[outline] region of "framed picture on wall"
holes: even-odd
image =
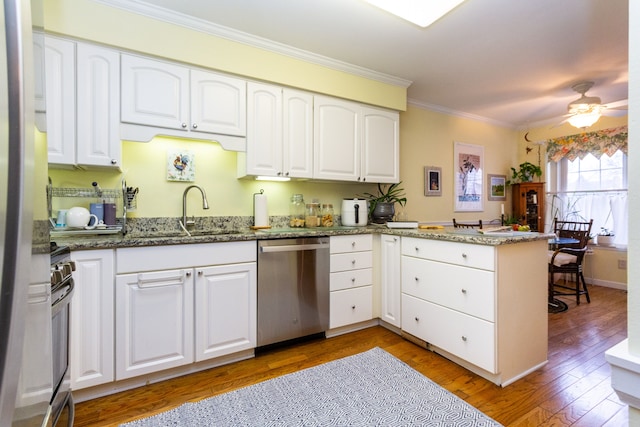
[[[499,175],[487,174],[488,200],[491,201],[506,201],[506,175]]]
[[[425,190],[424,192],[425,196],[442,196],[442,183],[441,179],[442,173],[442,168],[433,166],[424,166],[424,176],[425,182],[424,186]]]
[[[484,172],[483,168],[484,146],[455,142],[454,145],[454,174],[455,178],[454,189],[454,211],[458,212],[465,211],[483,211],[483,176]]]

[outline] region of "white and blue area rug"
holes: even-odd
[[[194,403],[187,403],[170,411],[122,425],[128,427],[175,426],[412,426],[501,426],[498,423],[379,347],[366,352],[286,375]]]

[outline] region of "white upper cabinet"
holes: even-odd
[[[190,74],[191,90],[191,129],[195,131],[229,135],[246,136],[246,81],[209,72],[197,70],[191,70]]]
[[[76,116],[77,128],[77,163],[81,165],[108,166],[121,166],[121,142],[119,132],[119,119],[120,100],[119,96],[120,80],[119,53],[106,48],[78,43],[76,52],[77,92],[77,112]]]
[[[315,96],[314,103],[315,126],[314,131],[314,178],[347,181],[392,183],[399,182],[399,113],[368,107],[360,104],[327,97]]]
[[[247,108],[247,148],[246,155],[238,155],[238,176],[260,176],[302,178],[311,178],[313,174],[313,95],[304,92],[258,83],[249,82],[247,86],[248,97]]]
[[[76,138],[75,127],[75,43],[67,40],[49,37],[45,37],[45,85],[47,107],[46,124],[47,132],[48,160],[50,164],[65,166],[72,166],[76,164],[75,147]]]
[[[360,181],[360,164],[361,129],[360,122],[360,105],[355,103],[322,96],[314,96],[314,177],[320,179],[347,181]]]
[[[122,138],[146,142],[156,135],[167,135],[200,139],[217,139],[226,149],[237,150],[244,150],[244,138],[246,134],[246,81],[210,72],[188,68],[182,65],[131,55],[122,54],[121,59],[122,72],[121,103]]]
[[[298,178],[313,178],[313,95],[304,92],[288,89],[283,89],[283,169],[286,176]]]
[[[48,36],[45,38],[46,116],[46,124],[49,164],[53,167],[121,167],[121,144],[118,125],[119,107],[119,52],[102,47]]]
[[[399,181],[399,112],[384,110],[363,106],[362,110],[363,126],[363,138],[361,162],[361,175],[365,182],[395,183]]]
[[[172,64],[129,55],[122,55],[121,59],[122,73],[122,84],[121,121],[131,123],[159,127],[188,130],[190,121],[189,112],[189,69],[184,67]]]

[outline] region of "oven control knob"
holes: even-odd
[[[62,272],[65,278],[71,275],[74,270],[75,272],[75,263],[71,262],[67,262],[62,265]]]
[[[64,278],[63,273],[62,271],[58,270],[53,270],[51,273],[51,284],[54,285],[55,285],[63,281]]]

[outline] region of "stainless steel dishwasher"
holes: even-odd
[[[329,282],[330,260],[329,237],[316,237],[311,238],[278,239],[258,241],[258,284],[257,343],[258,347],[324,332],[329,328]]]

